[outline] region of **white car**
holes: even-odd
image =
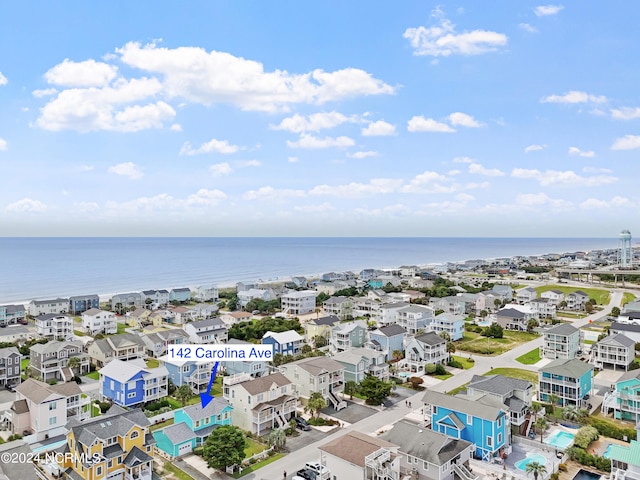
[[[329,470],[326,466],[322,465],[318,462],[307,462],[304,467],[316,473],[323,478],[327,478],[329,474]]]

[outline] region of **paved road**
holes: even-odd
[[[350,426],[334,433],[313,444],[307,446],[290,454],[279,460],[243,477],[248,480],[270,480],[282,478],[284,471],[288,472],[290,477],[308,461],[320,461],[318,447],[353,430],[365,433],[373,433],[401,419],[413,410],[407,407],[401,402]],[[445,392],[469,382],[474,375],[481,375],[490,370],[492,366],[509,367],[538,371],[535,366],[521,364],[514,359],[542,345],[542,338],[537,338],[499,356],[489,357],[474,355],[475,364],[473,368],[463,371],[431,388],[436,391]],[[616,289],[611,296],[609,305],[600,311],[581,319],[575,320],[572,324],[578,328],[606,317],[613,306],[620,306],[625,289]],[[420,405],[424,392],[419,392],[407,398],[415,406]],[[584,286],[583,283],[576,286]]]

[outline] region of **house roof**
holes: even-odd
[[[377,332],[379,332],[388,337],[390,337],[398,335],[402,335],[406,333],[406,330],[401,326],[396,324],[392,324],[392,325],[385,326],[378,329],[377,328]]]
[[[26,326],[20,325],[10,325],[1,331],[0,332],[0,337],[6,337],[15,335],[19,335],[30,334],[29,330]]]
[[[78,384],[74,381],[69,382],[61,383],[49,386],[49,390],[55,393],[68,397],[76,395],[81,395],[82,391]]]
[[[23,462],[9,462],[5,461],[0,464],[0,479],[10,480],[19,479],[38,478],[35,467],[33,462],[29,461]],[[0,455],[4,456],[8,453],[10,456],[7,458],[30,458],[32,451],[29,445],[21,440],[16,440],[0,445]]]
[[[48,314],[43,314],[36,317],[36,321],[45,321],[50,320],[55,318],[59,318],[68,319],[69,321],[73,321],[72,318],[64,314],[50,313]]]
[[[11,409],[12,410],[18,414],[26,413],[29,412],[28,402],[24,399],[20,399],[22,400],[17,400],[13,402]]]
[[[148,373],[155,376],[162,375],[168,375],[167,367],[161,366],[154,368],[144,368],[139,363],[132,360],[130,361],[122,361],[118,359],[113,359],[98,371],[99,373],[104,376],[122,383],[128,381],[140,372]]]
[[[181,288],[173,288],[172,291],[175,292],[189,292],[190,294],[190,289],[185,287]]]
[[[286,364],[283,367],[296,366],[310,373],[311,375],[316,376],[326,372],[333,372],[344,369],[344,366],[335,360],[331,358],[323,356],[324,357],[311,357]]]
[[[559,375],[577,378],[594,369],[593,365],[588,364],[577,359],[558,359],[551,362],[545,366],[541,367],[539,371]]]
[[[10,356],[11,355],[21,355],[19,351],[18,351],[16,347],[7,347],[3,348],[0,348],[0,358],[6,358]]]
[[[210,318],[193,322],[188,324],[197,329],[200,328],[220,328],[225,327],[224,323],[221,319],[214,317],[215,318]]]
[[[459,412],[489,420],[495,420],[506,411],[505,405],[498,399],[490,395],[463,396],[459,395],[453,396],[431,390],[428,390],[423,397],[423,403],[446,408],[456,412]]]
[[[503,309],[498,311],[497,314],[499,316],[517,319],[522,319],[525,317],[525,313],[514,308],[505,308]]]
[[[377,358],[381,356],[381,352],[374,350],[366,348],[360,347],[355,348],[351,348],[345,351],[335,354],[332,358],[337,361],[346,363],[352,365],[356,364],[361,361],[362,357],[369,358],[367,359]]]
[[[428,332],[417,336],[416,335],[415,339],[425,344],[433,346],[441,344],[446,342],[444,339],[434,332]]]
[[[471,443],[467,441],[454,439],[434,430],[402,420],[394,424],[393,428],[380,437],[382,439],[399,446],[399,451],[406,454],[423,460],[435,465],[441,466],[447,463],[460,454],[461,452],[470,447]]]
[[[194,421],[205,419],[205,418],[218,415],[226,408],[231,406],[229,402],[223,398],[219,397],[214,397],[206,407],[202,408],[200,404],[196,404],[183,408],[184,413]]]
[[[29,302],[35,305],[40,305],[56,303],[67,303],[68,305],[69,299],[63,298],[55,298],[57,299],[41,300],[31,300],[33,301]]]
[[[637,370],[629,370],[622,375],[618,380],[616,383],[620,383],[631,379],[639,379],[640,381],[640,370],[636,369]]]
[[[629,446],[625,446],[614,444],[611,445],[609,457],[612,461],[613,460],[625,463],[631,466],[640,466],[640,443],[636,440],[631,440]]]
[[[129,452],[125,458],[123,462],[126,466],[130,467],[134,467],[141,464],[153,461],[153,457],[149,455],[136,446],[134,446]]]
[[[374,437],[355,431],[346,434],[320,446],[319,449],[329,454],[347,461],[352,464],[364,467],[365,463],[365,457],[373,453],[382,448],[394,449],[397,446],[380,438]]]
[[[83,315],[94,316],[98,314],[102,313],[102,310],[96,308],[93,308],[89,309],[84,312],[83,311]]]
[[[71,427],[77,442],[87,446],[91,445],[96,440],[103,441],[108,438],[118,435],[122,435],[129,431],[133,426],[146,427],[149,425],[149,421],[140,408],[128,411],[121,408],[117,408],[111,407],[106,414],[98,417],[92,418]]]
[[[58,352],[68,347],[76,347],[80,353],[82,350],[82,341],[50,341],[44,344],[35,344],[30,347],[30,351],[40,354]]]
[[[336,316],[327,316],[316,319],[311,320],[307,323],[311,323],[319,326],[321,325],[325,325],[332,326],[335,324],[340,322],[340,319]]]
[[[254,395],[268,391],[274,383],[279,387],[291,384],[291,381],[286,378],[282,373],[275,373],[269,375],[246,381],[239,384],[252,395]]]
[[[469,383],[469,387],[485,392],[500,395],[504,395],[516,390],[526,390],[529,388],[533,388],[531,382],[527,381],[499,375],[484,376],[474,375]]]
[[[174,424],[164,428],[161,431],[170,441],[173,445],[177,445],[196,438],[195,434],[187,424],[183,422],[179,422],[181,423]]]
[[[144,343],[139,335],[128,333],[122,333],[120,334],[112,335],[104,339],[116,348],[127,346],[133,344],[138,345],[144,347]]]
[[[561,323],[554,326],[545,331],[544,334],[566,335],[571,335],[579,331],[579,329],[568,323]]]
[[[280,345],[294,342],[303,340],[303,337],[294,330],[290,330],[283,332],[274,332],[268,331],[264,334],[263,339],[268,338],[272,338]]]
[[[615,334],[607,336],[598,342],[597,341],[597,345],[610,345],[623,346],[629,348],[635,348],[635,342],[628,337],[622,334]]]
[[[59,398],[65,397],[65,395],[51,390],[51,386],[43,382],[30,378],[29,378],[18,385],[15,390],[28,399],[37,404],[41,403],[50,397]],[[74,381],[74,385],[78,386]]]
[[[621,331],[636,332],[640,332],[640,325],[638,324],[630,324],[615,322],[613,322],[610,328],[610,331]]]

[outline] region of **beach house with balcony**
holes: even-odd
[[[424,331],[434,318],[434,309],[428,306],[411,304],[396,311],[396,323],[404,328],[409,335],[414,335],[420,331]]]
[[[141,292],[144,299],[144,303],[146,307],[153,310],[164,307],[169,303],[169,291],[165,289],[159,290],[146,290]]]
[[[591,365],[574,358],[575,359],[557,359],[539,369],[538,374],[538,400],[542,402],[550,402],[550,395],[555,395],[558,399],[558,406],[575,405],[580,408],[586,406],[589,396],[592,392],[592,383],[594,367]]]
[[[168,356],[165,356],[160,359],[167,370],[169,378],[175,386],[189,385],[194,393],[205,392],[209,382],[215,362],[215,360],[183,360],[173,359]]]
[[[556,318],[557,309],[556,305],[546,298],[537,298],[532,300],[527,304],[532,310],[534,314],[536,319]]]
[[[325,315],[337,317],[342,321],[353,319],[353,312],[354,308],[353,301],[350,297],[340,296],[337,297],[333,296],[323,302],[323,311]]]
[[[45,382],[54,380],[66,382],[70,381],[75,375],[83,375],[89,372],[90,368],[90,360],[88,355],[84,353],[82,341],[51,341],[45,344],[35,344],[30,347],[30,362],[29,367],[34,375]]]
[[[183,328],[188,335],[191,342],[195,344],[210,344],[225,343],[228,339],[228,326],[219,318],[214,317],[185,324]]]
[[[72,340],[74,335],[73,330],[73,320],[70,316],[59,314],[46,314],[36,317],[35,322],[36,334],[49,340]]]
[[[321,394],[327,403],[327,405],[331,405],[337,410],[348,407],[346,402],[337,395],[344,390],[344,379],[345,367],[340,363],[334,359],[326,357],[311,357],[279,366],[279,371],[287,377],[292,383],[293,390],[299,397],[303,404],[306,403],[313,393],[317,392]]]
[[[316,299],[318,292],[314,290],[303,290],[299,291],[293,290],[281,295],[281,312],[286,315],[291,316],[305,315],[314,312],[316,307]]]
[[[225,361],[221,362],[224,372],[229,375],[233,375],[241,373],[245,373],[253,377],[259,377],[264,375],[268,371],[269,367],[265,360],[241,360],[237,360]],[[233,338],[228,341],[229,344],[244,345],[251,345],[250,342],[234,339]]]
[[[169,302],[185,303],[191,300],[191,290],[185,286],[181,288],[174,288],[170,290],[169,295]]]
[[[73,296],[69,298],[69,303],[67,311],[72,315],[78,315],[92,308],[99,309],[99,296],[94,294],[88,295]]]
[[[383,380],[389,380],[389,366],[386,361],[386,356],[384,352],[366,348],[353,348],[336,354],[330,357],[341,364],[344,368],[344,376],[345,382],[352,381],[359,383],[366,378],[367,375],[371,375]]]
[[[259,436],[263,435],[272,429],[286,427],[290,419],[295,416],[298,405],[298,401],[294,393],[292,382],[280,373],[275,373],[254,379],[246,373],[223,377],[223,397],[233,406],[232,424]]]
[[[464,298],[457,296],[449,296],[447,297],[440,297],[442,298],[434,297],[430,298],[429,302],[429,306],[434,310],[441,310],[446,313],[449,313],[455,315],[464,315],[466,308],[466,303]]]
[[[465,317],[461,315],[457,315],[445,313],[442,313],[432,318],[426,326],[425,330],[437,333],[439,335],[444,332],[448,335],[451,341],[461,340],[463,338],[465,330]]]
[[[576,311],[584,311],[586,307],[586,303],[589,301],[589,297],[584,291],[577,290],[566,295],[565,300],[567,304],[566,309]]]
[[[4,348],[0,348],[0,387],[5,386],[15,386],[21,382],[21,364],[22,356],[16,347],[6,347]]]
[[[621,334],[613,334],[604,338],[592,345],[590,355],[590,361],[598,370],[607,367],[613,367],[614,370],[619,369],[628,370],[635,359],[635,342],[630,338]]]
[[[446,349],[446,341],[433,331],[408,339],[405,348],[405,357],[401,362],[401,366],[411,372],[423,373],[424,369],[427,364],[445,364],[449,358],[449,354]]]
[[[313,342],[316,337],[321,337],[328,341],[331,336],[331,331],[332,327],[341,322],[337,316],[324,316],[319,318],[309,320],[304,326],[305,330],[305,336],[308,342]]]
[[[332,354],[334,354],[348,350],[351,348],[363,347],[367,340],[367,326],[365,322],[361,321],[351,321],[353,322],[339,323],[334,325],[331,330],[331,337],[329,343],[329,349]]]
[[[631,421],[636,423],[640,422],[640,370],[631,370],[622,375],[615,384],[613,390],[605,393],[602,405],[602,413],[606,415],[613,413],[614,419]]]
[[[275,332],[267,331],[264,335],[261,342],[264,345],[273,345],[273,351],[274,355],[278,353],[285,355],[297,355],[301,353],[304,342],[304,338],[294,330],[290,330],[283,332]]]
[[[159,330],[152,333],[142,335],[141,338],[145,345],[147,355],[151,357],[158,358],[164,355],[168,352],[168,348],[173,345],[178,345],[190,343],[189,335],[183,330],[178,328],[170,328],[172,329]]]
[[[390,361],[393,357],[393,352],[395,351],[404,352],[404,340],[407,333],[403,327],[399,325],[389,325],[374,330],[369,333],[370,342],[374,345],[376,350],[379,350],[385,353],[385,360]]]
[[[430,390],[423,396],[424,412],[430,419],[431,429],[455,439],[466,440],[475,446],[475,455],[485,461],[491,461],[502,452],[509,453],[510,441],[509,413],[503,402],[494,396],[481,393],[473,395],[457,395],[453,396]]]
[[[153,432],[156,448],[165,454],[162,455],[172,460],[192,452],[194,448],[203,445],[206,439],[216,427],[223,425],[231,425],[232,408],[228,401],[223,398],[215,397],[203,408],[198,404],[179,409],[174,412],[174,424]]]
[[[194,289],[192,293],[193,299],[199,302],[217,302],[219,299],[219,290],[217,286],[199,286]]]
[[[81,317],[82,319],[82,324],[84,332],[93,336],[99,333],[106,334],[108,335],[117,333],[117,322],[115,313],[103,310],[92,308],[82,313]]]
[[[168,395],[168,372],[166,367],[147,368],[143,360],[132,360],[127,362],[114,359],[100,369],[99,390],[102,398],[111,400],[118,405],[125,407],[130,407],[147,402],[161,399]]]
[[[553,289],[555,290],[549,290],[541,293],[539,298],[544,298],[548,299],[550,303],[552,303],[558,307],[559,307],[559,304],[565,300],[565,295],[562,291]]]
[[[57,299],[39,300],[31,300],[27,306],[28,314],[33,317],[37,317],[41,315],[49,314],[53,314],[57,315],[66,313],[69,306],[69,298],[55,298]]]
[[[543,332],[543,345],[541,349],[542,357],[552,359],[574,359],[582,348],[582,334],[581,330],[568,323],[561,323],[548,329]]]
[[[139,292],[131,292],[127,293],[119,293],[112,296],[110,301],[111,309],[116,313],[122,314],[122,313],[144,307],[145,303],[143,294]]]
[[[516,292],[516,302],[520,304],[526,304],[532,301],[538,297],[536,289],[532,287],[526,287],[521,289]]]
[[[123,333],[96,340],[88,345],[87,350],[92,363],[97,367],[101,367],[114,359],[125,361],[146,357],[146,346],[141,336],[129,333]]]

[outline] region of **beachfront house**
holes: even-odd
[[[83,375],[89,372],[90,368],[90,362],[89,357],[83,350],[83,345],[81,341],[51,341],[45,344],[35,344],[30,347],[30,360],[29,367],[32,373],[38,378],[46,382],[55,380],[58,381],[68,382],[75,376]]]
[[[96,340],[88,344],[87,350],[92,364],[99,368],[103,366],[114,359],[125,361],[146,357],[146,346],[141,336],[129,333],[120,334],[109,336],[103,339]]]
[[[5,328],[0,329],[0,343],[22,344],[27,340],[32,337],[32,331],[24,325],[12,325]]]
[[[36,334],[49,340],[72,340],[74,335],[73,330],[73,320],[70,316],[58,314],[45,314],[35,318],[35,324]]]
[[[183,360],[173,359],[168,356],[161,357],[162,364],[166,367],[169,378],[175,386],[189,385],[194,393],[204,392],[207,387],[216,361],[211,359],[195,360]]]
[[[334,354],[345,351],[351,348],[363,347],[367,340],[367,326],[365,322],[361,321],[353,321],[351,322],[335,324],[331,330],[331,337],[329,341],[329,349],[332,354]]]
[[[69,298],[58,298],[54,299],[42,300],[32,300],[27,306],[28,315],[35,317],[46,314],[53,314],[57,315],[66,313],[69,306]]]
[[[401,479],[405,476],[419,480],[449,480],[460,479],[477,480],[477,476],[469,471],[469,460],[473,457],[474,449],[471,442],[460,439],[453,439],[449,436],[405,420],[401,420],[393,425],[392,429],[380,436],[381,439],[398,446]]]
[[[139,292],[131,292],[127,293],[121,293],[113,295],[110,300],[111,308],[114,312],[120,314],[143,307],[145,305],[144,300],[144,295]]]
[[[400,362],[401,366],[411,372],[420,373],[424,373],[424,369],[427,364],[445,364],[449,358],[449,354],[446,349],[446,341],[436,333],[432,332],[427,332],[408,339],[405,348],[405,358]]]
[[[345,367],[334,359],[325,357],[311,357],[279,366],[279,371],[287,377],[292,383],[293,392],[298,395],[302,402],[306,404],[313,393],[317,392],[321,394],[325,400],[327,404],[333,406],[337,410],[348,407],[346,402],[337,395],[344,390],[344,379]]]
[[[166,354],[170,346],[175,345],[189,344],[190,342],[189,335],[184,330],[177,328],[171,328],[173,329],[159,330],[152,333],[141,335],[141,338],[145,345],[146,354],[151,357],[158,358]]]
[[[341,296],[337,297],[333,296],[323,302],[323,311],[325,315],[337,317],[342,321],[353,319],[353,300],[349,297]]]
[[[261,436],[274,428],[282,428],[287,426],[289,421],[296,413],[298,402],[293,390],[292,382],[279,372],[254,379],[246,374],[227,376],[223,377],[223,397],[233,406],[232,424],[252,433]]]
[[[24,305],[18,305],[12,304],[10,305],[0,305],[0,327],[4,327],[18,323],[26,324],[26,310]]]
[[[99,382],[99,391],[103,400],[109,399],[118,405],[125,407],[129,407],[163,398],[168,395],[168,372],[166,367],[148,368],[142,360],[133,360],[126,362],[115,358],[99,370],[100,377]]]
[[[184,287],[180,288],[174,288],[170,290],[169,295],[169,302],[172,303],[176,302],[181,303],[186,303],[190,301],[191,297],[191,289]]]
[[[359,383],[368,375],[374,376],[382,380],[389,380],[389,366],[386,360],[386,355],[382,352],[366,348],[352,348],[334,355],[330,358],[332,358],[344,367],[344,378],[345,382],[352,381]]]
[[[156,448],[165,454],[164,456],[172,460],[192,452],[194,448],[203,445],[206,439],[216,427],[223,425],[231,425],[232,407],[227,400],[216,396],[203,408],[198,404],[179,409],[174,412],[174,424],[153,432]]]
[[[85,295],[73,296],[69,298],[69,303],[67,311],[73,315],[78,315],[92,308],[99,309],[99,296],[94,294],[92,295]]]
[[[461,340],[463,338],[465,330],[465,317],[461,315],[457,315],[445,313],[442,313],[432,318],[426,326],[425,330],[434,332],[438,334],[446,333],[449,337],[451,341]]]
[[[620,334],[613,334],[604,338],[591,346],[590,361],[598,370],[607,367],[613,367],[614,370],[619,369],[628,370],[635,359],[635,342],[627,336]]]
[[[169,291],[165,289],[159,290],[146,290],[141,292],[143,296],[144,300],[145,307],[154,310],[165,307],[169,302]]]
[[[247,305],[251,300],[256,299],[264,301],[270,301],[276,298],[272,290],[270,289],[264,289],[253,288],[246,290],[238,290],[237,295],[239,309],[245,309]]]
[[[217,286],[199,286],[194,289],[192,293],[193,299],[199,302],[217,302],[219,299],[219,290]]]
[[[606,415],[613,413],[614,419],[631,421],[636,423],[640,422],[640,370],[631,370],[622,375],[615,384],[613,391],[605,392],[602,407],[602,413]]]
[[[304,338],[294,330],[289,330],[284,332],[275,332],[267,331],[263,336],[261,343],[264,345],[273,345],[273,354],[291,355],[295,356],[301,353],[304,342]]]
[[[582,334],[581,330],[568,323],[561,323],[548,329],[543,332],[543,344],[541,350],[542,357],[552,359],[574,359],[582,348]]]
[[[316,298],[318,294],[315,290],[303,290],[299,291],[293,290],[281,295],[281,311],[284,315],[291,316],[305,315],[314,312],[316,307]]]
[[[431,390],[427,390],[423,398],[423,410],[430,419],[431,429],[455,439],[466,440],[475,446],[475,455],[485,461],[490,461],[507,450],[510,445],[509,413],[503,402],[491,395],[479,394],[471,396],[457,395],[453,396]]]
[[[108,335],[117,333],[117,322],[115,313],[93,308],[82,313],[82,326],[85,333],[94,336],[99,333],[106,334]]]
[[[389,361],[393,359],[393,353],[397,351],[402,353],[404,350],[404,340],[407,333],[403,327],[399,325],[388,325],[390,326],[381,327],[373,331],[371,331],[369,335],[370,341],[377,349],[385,353],[385,360]]]
[[[16,347],[6,347],[4,348],[0,348],[0,387],[9,386],[15,386],[21,382],[21,364],[22,356]]]
[[[558,399],[558,405],[562,406],[571,405],[575,405],[578,407],[586,407],[591,392],[594,367],[591,365],[574,358],[575,359],[557,359],[539,369],[538,374],[538,400],[542,402],[549,402],[550,395],[555,395]]]

